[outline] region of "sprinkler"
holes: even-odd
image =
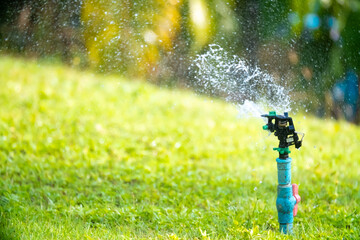
[[[298,209],[298,204],[301,199],[298,193],[298,184],[291,184],[291,162],[292,160],[289,156],[290,151],[288,146],[294,145],[297,149],[301,147],[304,134],[296,132],[295,129],[292,118],[288,116],[287,112],[282,115],[276,115],[276,111],[272,111],[267,114],[260,116],[268,118],[268,123],[262,128],[269,131],[279,138],[279,146],[272,149],[279,152],[279,157],[276,159],[278,171],[278,182],[276,206],[278,213],[278,219],[280,226],[280,232],[287,234],[292,234],[293,230],[293,220],[297,213]],[[300,141],[298,134],[302,134],[302,138]]]

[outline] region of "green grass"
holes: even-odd
[[[138,81],[126,81],[114,76],[100,76],[85,72],[79,72],[65,67],[20,60],[2,56],[0,62],[0,239],[120,239],[124,238],[191,239],[253,239],[281,239],[289,237],[278,233],[277,213],[275,205],[277,178],[275,158],[277,154],[270,149],[277,144],[277,140],[262,130],[262,119],[238,120],[235,107],[220,101],[196,96],[190,92],[161,89]],[[306,132],[303,149],[292,151],[293,164],[292,175],[293,182],[300,184],[301,203],[294,223],[295,233],[293,239],[358,239],[360,235],[360,128],[346,123],[317,119],[299,114],[295,118],[296,129]]]

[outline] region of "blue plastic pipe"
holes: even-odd
[[[287,234],[292,234],[293,230],[293,221],[294,217],[297,213],[297,204],[300,200],[300,196],[298,194],[298,186],[295,184],[291,184],[291,163],[292,159],[289,157],[285,159],[277,158],[278,177],[278,181],[277,196],[276,205],[278,213],[278,219],[280,226],[280,232]]]

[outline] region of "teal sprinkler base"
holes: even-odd
[[[276,206],[278,211],[278,219],[280,226],[280,232],[287,234],[292,234],[293,230],[293,220],[297,213],[297,207],[298,201],[299,203],[301,199],[298,193],[298,186],[295,184],[291,184],[291,163],[292,159],[288,157],[289,158],[283,159],[277,158],[278,178],[278,182]]]

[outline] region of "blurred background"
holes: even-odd
[[[305,109],[321,117],[341,118],[356,123],[360,122],[359,112],[360,22],[360,1],[354,0],[181,0],[2,0],[0,11],[0,53],[30,58],[40,58],[63,63],[79,68],[95,70],[99,72],[120,74],[130,79],[144,79],[158,85],[174,87],[192,86],[193,76],[190,66],[195,56],[207,50],[210,44],[217,44],[230,54],[239,56],[253,66],[257,66],[273,75],[277,82],[292,88],[291,97]]]

